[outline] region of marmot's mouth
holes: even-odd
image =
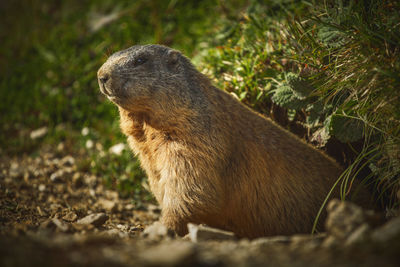
[[[103,94],[107,96],[111,96],[111,94],[112,96],[111,91],[107,90],[106,86],[104,85],[106,84],[100,84],[100,90]]]

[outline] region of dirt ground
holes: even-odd
[[[160,209],[157,205],[146,203],[138,207],[129,199],[121,199],[117,192],[105,188],[101,182],[101,178],[88,173],[79,172],[75,158],[69,155],[62,155],[55,153],[43,152],[34,158],[26,156],[11,158],[3,156],[0,160],[0,266],[196,266],[400,266],[400,222],[399,217],[386,221],[353,205],[341,203],[332,203],[330,208],[327,227],[328,232],[317,235],[304,235],[269,237],[252,240],[239,240],[217,234],[198,235],[196,242],[194,235],[181,238],[176,236],[158,223],[153,224],[160,216]]]

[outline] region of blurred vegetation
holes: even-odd
[[[142,192],[146,181],[137,161],[133,160],[129,151],[125,150],[119,155],[110,154],[107,149],[126,140],[119,131],[117,109],[99,94],[95,72],[111,53],[138,43],[161,43],[181,50],[221,88],[235,95],[239,100],[266,115],[314,145],[325,150],[347,168],[338,181],[344,199],[354,179],[360,177],[369,184],[382,204],[389,207],[398,207],[400,179],[400,23],[399,2],[392,0],[344,0],[308,1],[304,0],[226,1],[209,0],[199,1],[160,0],[144,1],[56,1],[21,0],[0,3],[0,16],[3,27],[0,32],[0,95],[3,101],[0,107],[0,152],[10,154],[31,153],[44,144],[55,146],[63,142],[70,151],[85,155],[80,167],[103,177],[106,184],[119,189],[124,196],[147,197]],[[45,125],[50,130],[44,140],[31,140],[29,132]]]
[[[137,168],[138,164],[132,157],[130,151],[124,150],[118,159],[108,153],[100,153],[99,148],[107,152],[109,147],[125,140],[119,130],[117,109],[99,93],[96,75],[97,70],[110,54],[135,44],[156,43],[168,45],[183,51],[191,56],[200,38],[209,31],[217,18],[228,16],[246,1],[238,0],[230,1],[233,5],[227,5],[222,1],[209,0],[201,1],[166,1],[162,0],[122,1],[98,0],[84,1],[72,0],[66,1],[23,0],[19,1],[0,1],[0,41],[0,96],[2,100],[0,107],[0,152],[9,155],[33,152],[45,143],[55,147],[61,143],[65,144],[65,150],[90,155],[90,159],[81,164],[105,178],[106,183],[111,184],[125,192],[134,191],[142,187],[143,172]],[[45,140],[32,140],[29,132],[44,126],[49,130]],[[89,135],[83,136],[80,131],[85,127],[91,130]],[[86,145],[89,137],[94,144],[93,152]],[[118,179],[127,175],[127,179]]]

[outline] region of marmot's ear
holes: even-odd
[[[168,50],[167,57],[167,64],[169,67],[173,67],[177,65],[179,57],[179,52],[174,50],[170,50],[169,52]]]

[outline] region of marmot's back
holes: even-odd
[[[210,80],[196,70],[187,58],[177,51],[158,45],[132,47],[111,56],[98,72],[101,91],[119,107],[122,131],[128,136],[128,142],[135,153],[139,155],[142,166],[147,172],[151,189],[161,206],[163,223],[181,234],[186,234],[188,222],[201,223],[233,231],[239,235],[252,238],[266,235],[299,233],[311,231],[313,221],[325,197],[340,174],[340,168],[334,161],[267,119],[250,110],[228,94],[212,86]]]

